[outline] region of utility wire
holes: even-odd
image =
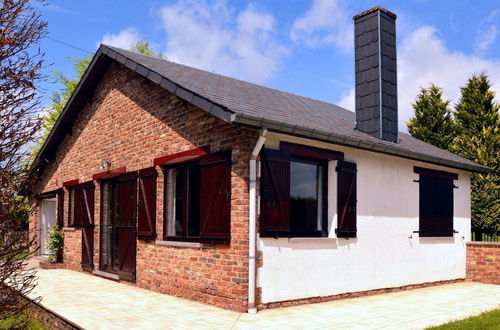
[[[46,38],[64,45],[68,47],[73,48],[88,54],[93,55],[94,53],[83,49],[65,42],[58,40],[48,36],[46,36]]]

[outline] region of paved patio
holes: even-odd
[[[464,318],[485,311],[500,307],[500,286],[470,282],[466,282],[337,301],[261,311],[255,315],[228,311],[215,307],[149,291],[82,273],[66,270],[39,270],[39,283],[31,296],[43,296],[42,305],[84,328],[91,329],[257,329],[265,328],[294,329],[414,329],[445,323],[451,320]]]

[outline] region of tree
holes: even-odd
[[[471,213],[473,230],[478,233],[485,232],[492,234],[499,234],[500,204],[500,119],[499,115],[500,105],[494,101],[495,93],[490,89],[491,85],[486,74],[482,73],[470,78],[466,86],[461,89],[461,98],[456,106],[455,117],[455,124],[458,131],[458,135],[451,145],[451,150],[457,154],[463,157],[490,168],[494,172],[487,174],[480,174],[474,173],[471,177],[471,186],[472,204]]]
[[[156,57],[161,59],[164,57],[163,56],[160,52],[156,52],[156,51],[150,44],[146,39],[141,39],[141,40],[137,42],[131,50],[131,51],[149,56]]]
[[[422,88],[417,98],[416,102],[412,104],[415,111],[415,116],[408,121],[407,126],[410,134],[414,137],[443,149],[449,149],[450,144],[454,138],[454,126],[451,112],[448,107],[450,101],[442,99],[442,89],[432,84],[427,88]]]
[[[60,71],[56,71],[55,74],[56,81],[62,84],[64,86],[58,91],[53,91],[50,99],[52,102],[52,107],[48,109],[45,116],[43,117],[42,128],[40,135],[37,140],[35,145],[31,146],[31,151],[30,162],[33,161],[48,137],[52,129],[53,128],[66,104],[76,88],[80,80],[83,76],[91,61],[91,56],[90,54],[80,59],[72,58],[68,59],[73,62],[73,66],[75,70],[74,78],[67,77]]]
[[[0,320],[24,311],[22,296],[30,292],[35,284],[35,271],[25,271],[26,261],[33,253],[34,239],[27,240],[25,231],[28,215],[24,198],[17,195],[22,184],[28,185],[26,168],[22,165],[28,154],[26,146],[33,138],[40,125],[40,119],[37,115],[39,108],[39,97],[36,86],[45,78],[42,72],[44,53],[37,47],[47,31],[47,23],[41,19],[40,13],[34,10],[29,0],[3,0],[0,5]]]

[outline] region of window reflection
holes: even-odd
[[[319,231],[323,230],[323,185],[324,165],[306,160],[294,159],[291,163],[290,203],[291,225],[293,231]]]

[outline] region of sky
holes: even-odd
[[[445,98],[451,101],[451,108],[460,98],[460,89],[472,75],[483,71],[487,73],[500,102],[500,0],[452,1],[446,0],[380,1],[362,0],[257,0],[253,1],[233,0],[173,0],[69,1],[53,0],[46,6],[35,5],[49,25],[49,38],[42,40],[41,47],[46,53],[47,73],[53,76],[54,70],[70,76],[74,71],[68,57],[80,58],[96,51],[100,43],[128,49],[141,39],[146,38],[156,50],[172,61],[312,98],[340,105],[352,111],[354,107],[354,61],[352,16],[378,4],[397,14],[397,50],[399,130],[407,131],[406,122],[413,113],[412,103],[421,88],[433,83],[443,88]],[[43,101],[46,106],[50,105],[49,94],[61,87],[52,79],[43,85]]]

